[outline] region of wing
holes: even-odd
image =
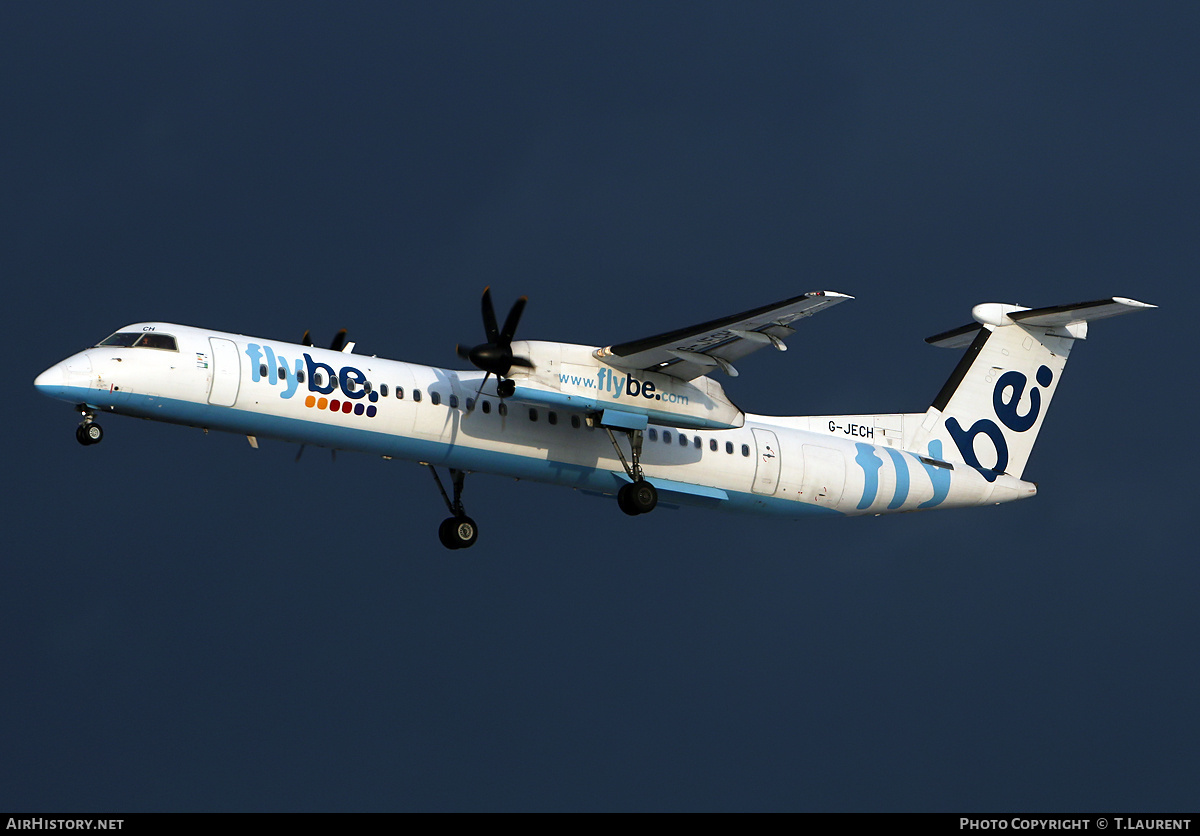
[[[830,291],[816,291],[741,313],[652,337],[605,347],[594,352],[596,358],[613,367],[629,371],[650,370],[688,381],[719,367],[732,377],[738,375],[734,363],[750,353],[769,345],[786,351],[783,339],[795,332],[790,324],[853,297]]]

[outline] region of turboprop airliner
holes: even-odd
[[[75,438],[86,447],[102,441],[101,415],[117,414],[245,435],[254,448],[264,438],[410,460],[429,467],[450,514],[439,528],[439,541],[450,550],[474,545],[479,529],[462,502],[466,475],[488,473],[552,483],[615,498],[621,511],[632,516],[649,513],[660,503],[772,514],[784,517],[867,515],[1005,503],[1034,496],[1037,486],[1022,475],[1071,350],[1093,321],[1156,306],[1120,297],[1042,309],[995,303],[976,305],[972,323],[927,339],[934,345],[967,351],[926,412],[780,417],[746,413],[730,400],[715,375],[735,377],[743,359],[763,347],[783,351],[801,320],[853,298],[844,294],[820,290],[698,325],[605,347],[513,339],[527,299],[520,297],[500,327],[488,289],[481,300],[486,342],[457,351],[475,369],[460,371],[359,355],[341,331],[329,349],[316,347],[306,333],[300,344],[160,322],[136,322],[44,371],[34,383],[46,395],[73,404],[82,416]],[[449,471],[449,495],[437,468]]]

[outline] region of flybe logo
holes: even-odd
[[[277,355],[269,345],[248,344],[245,353],[250,358],[251,380],[256,383],[264,380],[272,386],[282,384],[281,398],[290,400],[297,392],[301,384],[306,383],[309,394],[305,399],[305,407],[376,417],[379,395],[377,391],[366,391],[367,377],[361,370],[347,365],[336,371],[330,365],[316,361],[307,353],[293,362],[281,355]],[[336,393],[342,396],[333,398],[322,397]],[[361,403],[365,399],[369,404]]]
[[[1003,432],[995,422],[989,419],[980,419],[964,430],[954,416],[946,419],[946,426],[965,463],[978,470],[990,482],[1006,471],[1009,461],[1009,448]],[[1049,387],[1054,380],[1053,371],[1043,364],[1037,370],[1035,378],[1038,385],[1030,388],[1028,397],[1029,409],[1024,415],[1017,411],[1029,381],[1026,375],[1017,371],[1009,371],[999,377],[993,391],[993,408],[997,417],[1006,428],[1017,433],[1027,432],[1035,425],[1040,414],[1042,402],[1041,390]],[[996,451],[996,464],[989,469],[981,465],[975,452],[974,441],[981,434],[990,440]]]
[[[659,391],[653,381],[639,381],[631,375],[615,375],[608,367],[602,367],[595,378],[563,373],[559,375],[560,384],[567,384],[609,395],[614,400],[624,397],[633,398],[641,398],[685,405],[689,402],[688,396],[666,391]]]

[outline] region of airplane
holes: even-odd
[[[448,550],[474,546],[479,529],[462,502],[466,475],[481,472],[568,486],[585,493],[613,497],[630,517],[650,513],[660,503],[762,513],[788,518],[868,515],[1005,503],[1035,496],[1037,486],[1021,477],[1070,352],[1095,320],[1157,307],[1120,296],[1043,309],[991,302],[973,307],[971,324],[927,338],[930,345],[967,350],[926,412],[779,417],[747,413],[732,403],[714,374],[736,377],[743,358],[764,347],[784,351],[799,321],[854,297],[831,291],[812,292],[690,327],[605,347],[513,339],[527,300],[520,296],[500,326],[487,288],[481,300],[486,342],[456,350],[475,370],[459,371],[354,354],[343,330],[328,349],[314,346],[307,332],[298,344],[161,322],[134,323],[37,375],[37,390],[74,405],[82,416],[75,438],[87,447],[104,438],[98,415],[117,414],[245,435],[255,449],[260,437],[413,461],[429,467],[450,515],[439,527],[439,539]],[[447,468],[452,489],[448,495],[438,469]]]

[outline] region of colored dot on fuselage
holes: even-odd
[[[327,408],[328,404],[328,399],[324,397],[320,397],[317,402],[317,408],[323,410]]]
[[[365,409],[364,405],[360,402],[355,404],[353,410],[355,415],[361,415],[364,413]]]
[[[342,402],[341,410],[343,413],[348,414],[352,411],[354,405],[349,400]]]
[[[329,410],[334,412],[339,411],[341,402],[337,399],[331,399],[329,403]]]
[[[312,395],[308,395],[305,400],[305,406],[308,408],[312,408],[316,402],[316,398]]]
[[[369,418],[373,418],[377,413],[377,407],[373,405],[366,407],[366,413]]]

